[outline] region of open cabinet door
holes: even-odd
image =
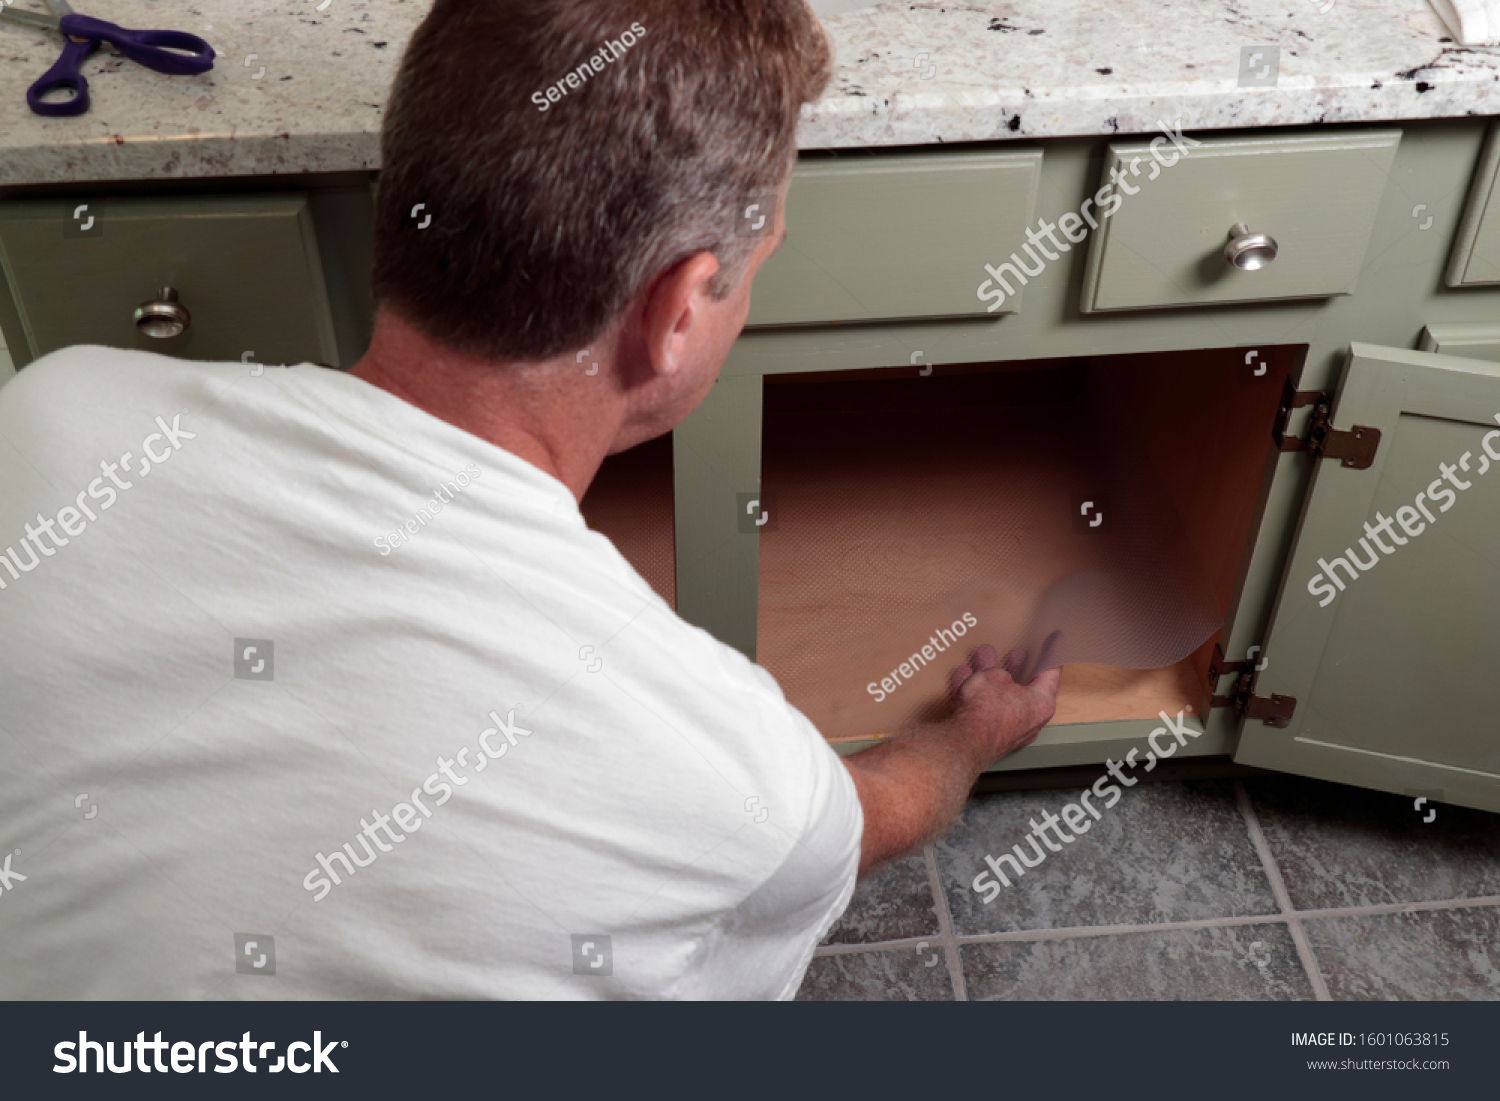
[[[1500,435],[1500,366],[1465,358],[1353,343],[1330,425],[1376,427],[1382,435],[1369,468],[1353,469],[1333,458],[1319,458],[1265,644],[1265,667],[1254,684],[1256,696],[1287,695],[1297,700],[1289,725],[1279,729],[1253,718],[1245,721],[1235,759],[1249,765],[1500,812]]]

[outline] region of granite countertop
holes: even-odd
[[[1188,0],[1168,6],[1149,0],[979,0],[951,5],[923,0],[893,0],[826,20],[837,54],[837,73],[826,97],[805,115],[798,142],[803,149],[899,145],[1149,132],[1160,117],[1194,130],[1500,114],[1500,49],[1456,46],[1426,0]],[[164,26],[200,34],[220,54],[214,70],[197,77],[161,77],[102,49],[85,64],[94,106],[73,119],[42,119],[24,106],[25,87],[55,61],[61,40],[47,32],[0,22],[0,185],[282,174],[376,169],[382,105],[407,40],[429,5],[417,0],[207,0],[186,6],[144,0],[78,0],[84,11],[135,29]],[[1248,77],[1243,50],[1276,47],[1275,70],[1262,57]],[[40,0],[12,0],[40,11]]]

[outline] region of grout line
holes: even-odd
[[[939,941],[944,949],[956,1001],[967,1001],[966,985],[963,977],[959,952],[951,915],[942,886],[935,856],[935,849],[931,843],[922,849],[939,925]]]
[[[998,933],[964,936],[957,939],[964,944],[1050,941],[1126,934],[1162,932],[1283,923],[1287,920],[1283,914],[1253,915],[1156,923],[1124,924],[1011,931]]]
[[[1295,912],[1301,920],[1335,917],[1377,915],[1407,912],[1425,912],[1443,910],[1500,906],[1500,895],[1466,898],[1444,899],[1416,902],[1376,904],[1354,907],[1338,907],[1300,911]]]
[[[867,952],[917,948],[923,944],[931,946],[935,938],[930,936],[887,941],[820,945],[814,952],[814,958],[862,953]]]
[[[1287,926],[1312,987],[1315,1001],[1331,1001],[1331,995],[1306,936],[1306,932],[1291,901],[1287,887],[1276,863],[1247,791],[1240,779],[1236,778],[1232,782],[1239,808],[1244,818],[1252,843],[1256,849],[1277,901],[1286,919]]]
[[[955,945],[1081,939],[1103,936],[1284,923],[1288,921],[1286,914],[1265,914],[1165,922],[1055,928],[953,936]],[[1500,907],[1500,895],[1469,898],[1294,911],[1296,919],[1304,921],[1329,918],[1491,907]],[[926,938],[915,937],[901,940],[820,946],[814,953],[819,956],[914,947]]]

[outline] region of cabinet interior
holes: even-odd
[[[1176,659],[1151,669],[1072,661],[1064,666],[1054,725],[1155,717],[1158,712],[1200,714],[1207,701],[1207,666],[1236,603],[1276,454],[1271,435],[1284,384],[1297,362],[1294,348],[1226,349],[935,367],[926,378],[909,368],[775,375],[764,378],[761,498],[770,518],[759,534],[758,660],[830,741],[860,741],[946,711],[948,674],[977,643],[990,642],[1001,652],[1021,639],[1031,611],[1053,583],[1083,571],[1137,570],[1170,599],[1146,608],[1131,630],[1172,640]],[[606,534],[669,604],[673,586],[672,473],[669,437],[608,458],[582,506],[590,525]],[[965,610],[979,623],[877,701],[879,683]],[[1092,496],[1106,519],[1094,530],[1076,512]],[[1192,631],[1174,619],[1178,604],[1191,611]]]
[[[670,608],[676,608],[672,436],[668,434],[606,458],[579,506],[589,527],[607,536],[620,552]]]

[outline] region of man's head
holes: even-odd
[[[821,27],[800,0],[438,0],[410,42],[386,112],[378,199],[374,285],[380,303],[429,338],[457,352],[495,361],[537,361],[588,348],[603,337],[656,277],[703,253],[718,261],[707,288],[713,302],[726,302],[743,284],[757,251],[767,253],[776,242],[751,231],[743,212],[752,203],[778,202],[795,158],[795,128],[800,107],[820,95],[829,75],[829,52]]]

